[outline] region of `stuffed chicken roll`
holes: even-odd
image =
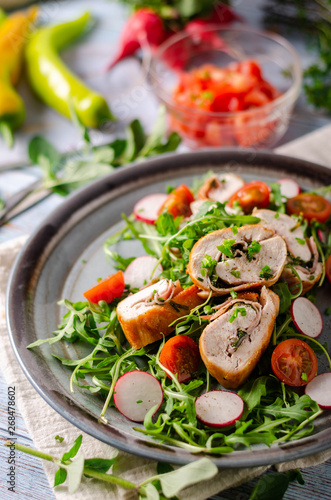
[[[117,309],[117,316],[126,337],[131,346],[138,349],[146,345],[161,339],[173,331],[175,327],[170,325],[175,320],[189,313],[191,309],[201,304],[203,301],[198,295],[199,289],[194,285],[184,290],[178,282],[174,283],[171,280],[163,279],[142,289],[138,292],[130,295],[118,304]]]
[[[268,288],[263,287],[260,294],[256,293],[239,293],[236,299],[230,299],[224,303],[216,313],[210,317],[211,322],[204,330],[200,338],[199,346],[201,357],[209,373],[225,388],[234,389],[243,384],[252,372],[269,343],[279,308],[279,297]]]
[[[272,230],[258,224],[244,226],[235,230],[228,228],[215,231],[201,238],[192,248],[189,259],[188,272],[193,282],[201,289],[207,292],[212,291],[214,295],[222,295],[227,294],[232,290],[238,291],[253,288],[260,288],[265,285],[270,286],[278,280],[283,270],[286,261],[287,251],[283,238],[275,234]]]

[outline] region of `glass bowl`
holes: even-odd
[[[201,29],[197,34],[182,33],[172,36],[158,48],[151,62],[149,80],[155,95],[167,108],[170,129],[179,133],[189,147],[194,148],[210,146],[268,148],[275,144],[286,131],[294,104],[300,92],[302,73],[299,57],[294,48],[283,38],[277,35],[240,26],[222,28],[214,26]],[[209,64],[222,68],[226,67],[231,63],[236,63],[246,60],[252,60],[258,63],[262,70],[263,78],[281,93],[275,99],[259,107],[251,107],[243,111],[235,111],[217,112],[185,106],[174,101],[173,94],[183,74],[193,69]]]

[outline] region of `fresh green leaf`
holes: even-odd
[[[210,479],[215,476],[218,472],[216,465],[211,460],[206,458],[202,458],[178,469],[160,476],[159,478],[163,492],[166,497],[171,497],[177,495],[182,490],[187,487],[205,480]]]
[[[102,473],[106,473],[112,467],[116,460],[116,457],[112,459],[103,459],[99,458],[85,459],[85,467],[95,470]]]
[[[71,449],[67,452],[63,454],[61,461],[64,462],[65,462],[75,457],[79,450],[81,446],[83,437],[81,434],[80,436],[78,436],[74,442],[74,444]]]
[[[32,163],[41,166],[43,170],[46,177],[50,179],[54,179],[59,166],[61,161],[61,155],[47,140],[40,136],[35,136],[30,142],[28,147],[28,151],[29,157]]]
[[[277,294],[280,300],[280,306],[279,313],[282,314],[289,310],[290,306],[291,306],[292,298],[291,293],[286,282],[278,282],[272,286],[272,291]]]
[[[61,468],[59,468],[55,474],[54,479],[54,487],[55,487],[64,483],[67,477],[67,472],[65,469]]]

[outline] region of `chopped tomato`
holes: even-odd
[[[330,284],[331,284],[331,254],[327,259],[326,261],[325,268],[327,278]]]
[[[232,207],[235,202],[238,202],[240,206],[245,213],[251,213],[254,207],[260,208],[264,208],[268,207],[269,203],[270,195],[270,189],[264,182],[260,181],[251,181],[238,190],[229,200],[229,206]]]
[[[185,335],[177,335],[166,342],[161,351],[160,358],[161,364],[167,369],[174,374],[177,374],[179,383],[189,381],[192,374],[197,371],[200,359],[199,348],[193,339]]]
[[[160,209],[159,213],[166,211],[172,215],[175,218],[179,216],[189,217],[192,213],[190,208],[190,204],[194,201],[194,197],[190,189],[186,185],[182,184],[171,192],[166,200]]]
[[[226,67],[220,67],[210,64],[206,64],[187,72],[183,71],[180,75],[178,84],[173,94],[174,108],[170,123],[173,130],[177,131],[196,146],[211,145],[215,146],[236,145],[247,147],[257,144],[264,144],[265,140],[269,138],[276,125],[275,121],[268,121],[268,112],[263,112],[263,107],[280,96],[280,92],[263,78],[261,68],[257,62],[252,60],[246,60],[236,63],[232,63]],[[255,110],[261,108],[261,114],[241,114],[240,111]],[[212,113],[234,113],[227,117],[213,116]],[[210,122],[214,124],[209,127]]]
[[[287,339],[276,346],[273,352],[271,360],[271,366],[274,373],[281,381],[288,385],[296,387],[305,385],[313,379],[317,375],[318,364],[316,356],[314,352],[308,344],[299,339]]]
[[[112,302],[114,298],[120,298],[124,290],[125,286],[124,276],[122,271],[118,271],[117,273],[102,280],[90,289],[83,293],[84,297],[88,300],[93,303],[98,304],[99,301],[103,300],[108,303]]]
[[[319,222],[326,222],[331,214],[331,203],[320,195],[313,194],[307,193],[302,193],[289,199],[287,203],[287,212],[291,215],[293,214],[298,215],[302,214],[302,216],[310,222],[310,221],[314,219]]]

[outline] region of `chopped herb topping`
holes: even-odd
[[[267,265],[262,268],[260,273],[259,275],[261,278],[268,279],[272,277],[274,273],[270,270],[272,269]]]
[[[238,232],[238,230],[237,226],[232,226],[232,231],[235,236]]]
[[[237,339],[230,345],[232,345],[236,351],[242,342],[244,338],[247,334],[248,333],[241,329],[238,329],[237,334]]]
[[[259,243],[255,240],[254,239],[248,247],[247,250],[248,253],[247,254],[248,261],[251,261],[253,257],[253,255],[260,252],[261,248],[261,244]]]
[[[135,401],[137,402],[135,403],[139,404],[143,402],[142,400]]]
[[[305,243],[305,240],[297,237],[295,238],[297,242],[301,245],[305,245],[306,241]]]
[[[237,298],[237,291],[236,293],[233,289],[232,291],[231,289],[230,294],[233,299]]]
[[[227,239],[229,240],[224,240],[222,244],[216,247],[220,251],[225,255],[230,258],[233,258],[234,256],[233,252],[231,250],[231,246],[236,243],[234,239]]]
[[[303,373],[302,371],[301,378],[303,381],[307,381],[307,375],[304,371]]]
[[[205,308],[203,310],[205,315],[213,314],[214,310],[209,304],[203,307]]]
[[[312,281],[316,278],[315,277],[314,275],[310,275],[309,278],[310,281]]]
[[[277,211],[274,216],[275,219],[278,219],[279,218],[279,214]]]
[[[239,278],[240,278],[241,274],[240,271],[236,270],[232,270],[231,273],[234,277]]]
[[[245,308],[243,307],[238,307],[234,309],[232,314],[229,320],[230,323],[234,323],[232,322],[237,318],[239,314],[242,316],[246,316],[247,313]]]
[[[209,255],[205,255],[205,256],[202,261],[201,275],[204,277],[208,275],[209,276],[211,275],[217,263],[217,261],[216,260],[211,258]]]

